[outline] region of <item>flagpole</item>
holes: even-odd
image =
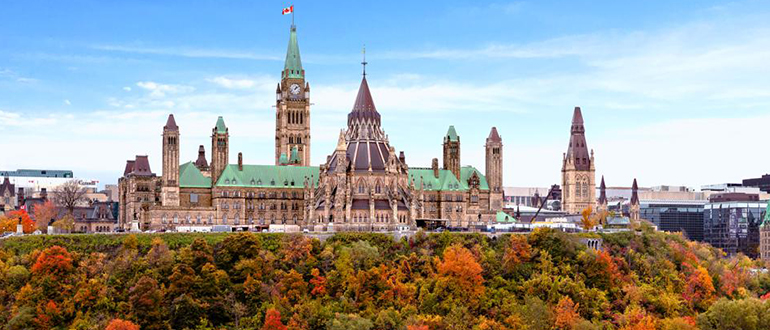
[[[294,27],[294,12],[293,5],[291,6],[292,18],[292,27]]]

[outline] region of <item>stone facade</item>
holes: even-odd
[[[575,107],[572,121],[570,142],[567,153],[563,155],[562,180],[562,209],[569,214],[577,214],[588,208],[596,206],[595,187],[595,178],[594,155],[592,149],[589,153],[585,137],[585,128],[580,107]]]
[[[310,101],[309,97],[310,89],[309,83],[305,82],[305,72],[302,67],[296,33],[296,27],[292,25],[285,63],[281,81],[276,90],[276,114],[275,121],[276,125],[275,142],[275,165],[285,165],[288,161],[289,156],[294,153],[295,162],[302,166],[310,166]]]
[[[770,201],[768,201],[767,208],[763,220],[760,225],[760,258],[764,261],[770,261]]]

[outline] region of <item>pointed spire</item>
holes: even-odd
[[[205,156],[205,149],[203,145],[199,145],[198,157],[194,164],[198,169],[202,170],[204,169],[208,169],[208,163]]]
[[[343,152],[347,150],[347,146],[345,138],[344,131],[342,130],[340,130],[340,132],[336,149],[338,151],[343,151]]]
[[[638,187],[636,178],[634,178],[632,189],[631,204],[634,205],[638,205],[639,203],[638,191]]]
[[[589,170],[591,165],[591,157],[586,143],[584,122],[580,107],[575,107],[574,109],[571,128],[571,135],[567,153],[566,155],[566,159],[571,160],[577,170]]]
[[[302,67],[299,48],[297,38],[296,30],[296,26],[292,25],[290,31],[290,37],[286,57],[284,70],[282,76],[284,78],[295,78],[300,79],[304,78],[304,72]]]
[[[607,204],[606,189],[605,181],[603,175],[601,179],[600,190],[600,196],[598,202],[602,205]]]
[[[459,137],[457,133],[456,132],[455,127],[452,125],[450,125],[446,135],[445,137],[448,141],[452,142],[456,142],[459,141]]]
[[[222,116],[219,116],[215,127],[216,133],[222,134],[227,133],[227,128],[225,124]]]
[[[488,142],[502,142],[502,140],[497,131],[496,127],[492,127],[489,135],[487,139]]]
[[[372,98],[367,81],[364,75],[354,104],[353,110],[348,114],[348,126],[352,127],[353,122],[359,120],[373,120],[378,127],[380,124],[380,115],[377,111]]]
[[[167,122],[164,127],[164,130],[171,131],[178,131],[178,127],[175,121],[173,114],[169,114],[167,121]]]

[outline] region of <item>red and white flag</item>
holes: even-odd
[[[282,13],[282,15],[286,15],[292,13],[293,13],[293,5],[292,5],[289,7],[283,8]]]

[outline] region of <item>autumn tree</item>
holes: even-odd
[[[458,303],[466,303],[472,306],[476,304],[484,291],[483,279],[482,274],[483,269],[474,256],[469,250],[459,245],[454,245],[449,247],[444,251],[443,258],[437,265],[438,275],[437,288],[446,290],[450,299],[454,299]]]
[[[32,274],[36,276],[44,276],[51,277],[55,279],[63,277],[69,274],[73,269],[73,259],[70,253],[64,248],[60,246],[52,246],[42,251],[31,269]]]
[[[32,215],[38,229],[44,232],[46,231],[48,226],[51,222],[56,220],[58,214],[58,210],[55,204],[51,200],[47,200],[43,203],[34,206],[33,213]]]
[[[273,308],[267,310],[263,327],[260,329],[265,330],[287,330],[287,327],[282,323],[281,318],[280,312]]]
[[[714,294],[715,290],[712,279],[707,270],[700,266],[696,266],[687,278],[685,289],[682,295],[683,297],[690,305],[698,310],[706,310],[708,307],[715,299]]]
[[[24,233],[27,234],[34,232],[36,230],[36,226],[33,220],[29,216],[27,212],[23,210],[18,210],[9,212],[4,216],[0,216],[0,232],[15,232],[21,219],[22,228]]]
[[[526,237],[523,235],[511,235],[503,256],[503,263],[506,269],[510,271],[520,264],[529,261],[531,254],[531,247],[528,243]]]
[[[590,206],[581,211],[581,225],[583,229],[587,231],[590,230],[596,226],[596,222],[594,218],[592,216],[593,212],[592,207],[590,207]]]
[[[64,216],[53,223],[53,226],[59,230],[65,232],[71,232],[75,227],[75,221],[74,217],[70,214],[65,214]]]
[[[575,324],[579,321],[580,317],[578,310],[578,304],[576,304],[567,296],[563,296],[560,300],[556,306],[554,311],[555,317],[555,326],[559,329],[572,329]]]
[[[72,179],[54,188],[52,192],[55,203],[59,206],[67,210],[69,214],[73,214],[74,208],[79,204],[85,201],[87,192],[86,188],[81,185],[79,181]]]
[[[139,326],[129,321],[120,319],[112,319],[108,325],[105,329],[106,330],[139,330],[140,328]]]
[[[163,329],[167,327],[163,321],[162,307],[163,299],[163,293],[156,280],[148,276],[143,276],[137,282],[129,291],[129,302],[132,308],[135,317],[139,322],[143,329]]]

